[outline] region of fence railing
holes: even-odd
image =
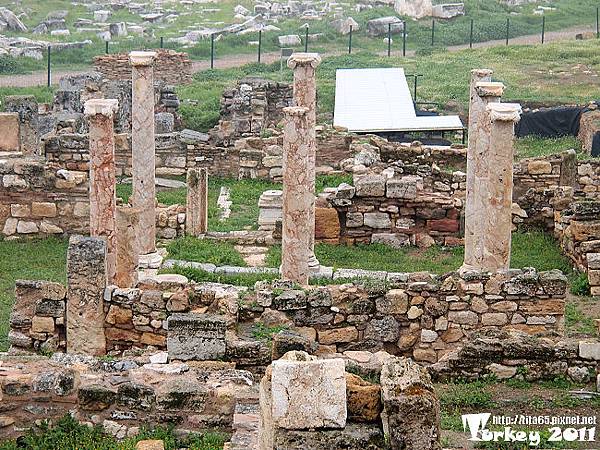
[[[415,38],[411,39],[406,21],[399,21],[394,24],[402,24],[401,32],[394,32],[393,24],[388,24],[387,34],[384,40],[384,46],[380,51],[390,57],[396,53],[406,56],[408,45],[422,49],[428,46],[432,48],[443,46],[443,29],[449,22],[441,20],[432,19],[429,38],[424,42],[422,29],[415,33]],[[202,46],[201,42],[191,48],[176,45],[171,42],[166,42],[164,37],[160,36],[158,40],[151,41],[147,40],[144,45],[145,48],[157,47],[191,52],[193,60],[198,58],[197,47]],[[210,45],[207,58],[210,63],[210,68],[214,69],[217,62],[217,53],[220,43],[232,38],[223,35],[217,40],[218,34],[211,34],[209,41]],[[477,28],[477,23],[472,17],[468,23],[468,38],[461,45],[472,49],[476,42],[490,42],[475,39]],[[356,31],[351,25],[347,34],[347,45],[341,53],[351,54],[356,51]],[[256,62],[260,63],[264,62],[265,46],[263,30],[257,30],[257,43]],[[547,42],[547,31],[548,21],[545,15],[540,18],[538,31],[525,36],[535,36],[539,31],[540,37],[538,43],[543,44]],[[512,39],[525,34],[514,34],[510,16],[507,17],[504,26],[504,45],[509,45]],[[127,43],[105,41],[104,46],[104,53],[108,54],[114,52],[127,51]],[[56,54],[49,45],[46,53],[47,85],[51,87],[53,58]],[[302,46],[305,53],[311,50],[311,42],[310,27],[306,26],[303,31]],[[600,38],[600,7],[596,7],[595,12],[595,24],[596,38]],[[325,48],[326,54],[337,54],[335,43],[328,42]],[[248,56],[247,49],[242,49],[246,56],[239,58],[244,62],[251,62],[251,56]],[[393,38],[401,34],[401,46],[395,44]],[[276,49],[272,46],[266,52],[271,52]],[[370,44],[369,50],[378,49]],[[322,48],[322,44],[317,43],[316,48]],[[338,44],[344,40],[336,39]],[[272,32],[273,39],[277,36]],[[236,54],[231,52],[227,55]]]

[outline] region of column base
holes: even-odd
[[[320,263],[316,257],[313,250],[312,252],[311,250],[311,254],[310,254],[308,263],[310,272],[313,274],[321,272],[320,271]]]
[[[139,269],[158,269],[161,267],[163,260],[167,255],[166,249],[162,248],[158,249],[154,252],[142,255],[139,256]]]

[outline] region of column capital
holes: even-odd
[[[489,69],[472,69],[471,72],[473,78],[482,78],[489,77],[493,74],[493,70]]]
[[[522,112],[521,105],[516,103],[492,103],[487,105],[486,109],[490,117],[491,122],[499,121],[506,122],[517,122],[520,120],[521,112]]]
[[[502,97],[505,87],[503,83],[499,82],[477,82],[475,87],[477,94],[481,97]]]
[[[290,106],[292,107],[287,107],[283,108],[283,113],[284,111],[285,116],[292,117],[302,117],[307,115],[309,111],[309,109],[305,107],[297,106]]]
[[[288,60],[287,64],[289,68],[294,69],[298,66],[302,66],[309,65],[313,68],[316,68],[321,62],[321,56],[317,53],[293,53]]]
[[[99,114],[107,116],[111,118],[118,109],[118,99],[90,99],[85,102],[84,107],[84,114],[87,116],[91,116]]]
[[[129,53],[130,62],[132,66],[147,66],[152,65],[157,53],[152,51],[133,51]]]

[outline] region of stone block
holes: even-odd
[[[260,447],[263,448],[269,448],[291,450],[321,450],[344,449],[352,450],[365,449],[381,449],[386,448],[384,437],[379,425],[368,423],[350,423],[343,429],[321,430],[289,430],[279,429],[274,432],[274,444],[270,447]]]
[[[225,354],[226,348],[225,340],[226,320],[223,316],[190,313],[186,314],[179,313],[169,316],[167,323],[168,332],[167,341],[167,349],[169,353],[170,359],[186,361],[191,360],[214,360],[222,358]]]
[[[389,214],[380,212],[373,212],[369,213],[364,213],[364,225],[371,228],[378,229],[387,229],[391,228],[392,223]]]
[[[382,297],[378,297],[376,300],[376,309],[379,313],[386,314],[406,314],[408,310],[408,294],[402,289],[391,289]]]
[[[340,232],[340,223],[336,208],[321,208],[317,207],[315,210],[315,239],[335,239],[339,238]]]
[[[362,213],[347,213],[346,216],[346,227],[349,228],[354,228],[363,226],[364,222],[364,218]]]
[[[48,317],[34,316],[32,319],[31,331],[35,333],[54,333],[54,320],[52,317]]]
[[[318,336],[319,343],[324,345],[328,345],[340,343],[345,343],[352,342],[358,338],[358,333],[357,329],[353,326],[348,327],[319,331]]]
[[[15,112],[4,113],[0,113],[0,129],[2,129],[2,133],[0,135],[0,151],[7,152],[18,152],[20,149],[20,139],[19,114]]]
[[[347,412],[346,407],[346,389],[345,366],[344,361],[340,359],[299,361],[280,359],[272,363],[272,417],[274,426],[290,430],[327,429],[337,429],[346,427]]]
[[[56,217],[57,213],[57,208],[55,203],[49,202],[32,202],[31,209],[31,213],[32,217],[41,218],[45,218]]]
[[[529,174],[535,175],[552,174],[552,166],[550,162],[541,160],[535,160],[529,162],[527,168]]]
[[[347,396],[348,418],[357,422],[373,422],[378,421],[382,408],[380,386],[375,384],[369,383],[358,376],[350,373],[346,373],[346,390]]]
[[[579,341],[579,356],[584,359],[594,360],[596,361],[600,361],[600,341]]]
[[[400,233],[373,233],[371,237],[371,243],[379,243],[395,248],[399,249],[410,245],[410,240],[408,235]]]
[[[600,253],[588,253],[587,256],[586,254],[587,258],[588,269],[591,269],[596,270],[600,269]]]
[[[416,198],[419,185],[422,181],[421,177],[407,176],[408,177],[396,178],[392,178],[387,181],[386,197],[408,200],[412,200]]]
[[[356,190],[355,195],[359,197],[382,197],[385,195],[386,181],[385,177],[378,175],[370,175],[355,179],[355,186]]]

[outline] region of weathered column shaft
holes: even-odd
[[[67,257],[67,283],[66,334],[67,352],[98,356],[106,354],[106,341],[104,331],[104,290],[107,284],[106,257],[106,240],[99,238],[76,236],[70,237]]]
[[[132,181],[133,185],[132,204],[135,208],[140,210],[140,216],[136,234],[140,254],[147,254],[155,251],[156,224],[155,201],[155,141],[154,118],[154,103],[153,62],[156,52],[130,52],[130,58],[132,69]]]
[[[190,168],[187,173],[187,193],[186,216],[186,231],[188,235],[194,236],[198,236],[206,233],[208,228],[208,172],[206,168]]]
[[[483,250],[482,268],[490,271],[507,270],[510,266],[512,223],[513,167],[514,149],[514,124],[520,120],[521,107],[517,104],[499,103],[492,103],[487,106],[484,126],[489,133],[490,148],[487,153],[489,172],[488,182],[485,187],[488,206],[482,232]]]
[[[85,113],[89,121],[90,184],[89,196],[90,200],[90,236],[105,238],[107,243],[107,283],[113,283],[116,270],[116,229],[115,220],[116,198],[115,187],[116,183],[115,166],[115,145],[113,121],[113,116],[118,107],[118,100],[106,99],[93,99],[85,102]]]
[[[294,71],[294,80],[293,84],[294,98],[295,106],[302,107],[309,109],[306,115],[307,129],[310,148],[308,156],[309,163],[308,174],[309,189],[313,196],[315,195],[316,159],[316,109],[317,105],[316,86],[316,69],[321,62],[320,54],[314,53],[295,53],[288,59],[288,66]],[[310,244],[312,265],[319,266],[314,255],[315,229],[315,212],[313,206],[310,212],[310,228],[308,231],[310,235]]]
[[[34,96],[30,95],[21,96],[20,94],[15,96],[7,96],[5,99],[5,110],[8,112],[15,112],[19,114],[19,123],[20,121],[19,131],[20,151],[25,154],[36,155],[42,154],[40,145],[38,103]]]
[[[489,169],[490,165],[488,155],[490,144],[490,136],[485,126],[486,108],[488,104],[499,102],[504,87],[501,83],[479,82],[478,79],[488,77],[490,71],[482,70],[473,72],[473,78],[469,123],[469,142],[467,154],[467,182],[465,206],[465,244],[464,269],[481,269],[484,251],[483,238],[483,231],[489,205],[487,187],[489,180]]]
[[[130,288],[135,286],[138,280],[139,252],[137,248],[136,231],[138,225],[140,212],[132,207],[119,206],[116,210],[117,247],[116,256],[116,272],[114,284],[122,288]]]
[[[310,179],[311,175],[309,154],[311,150],[311,138],[309,130],[308,109],[301,107],[289,107],[284,109],[285,115],[283,150],[283,209],[282,232],[282,278],[307,286],[309,278],[309,260],[311,252],[310,243],[311,230],[314,237],[314,215],[310,215],[315,207],[314,186]]]

